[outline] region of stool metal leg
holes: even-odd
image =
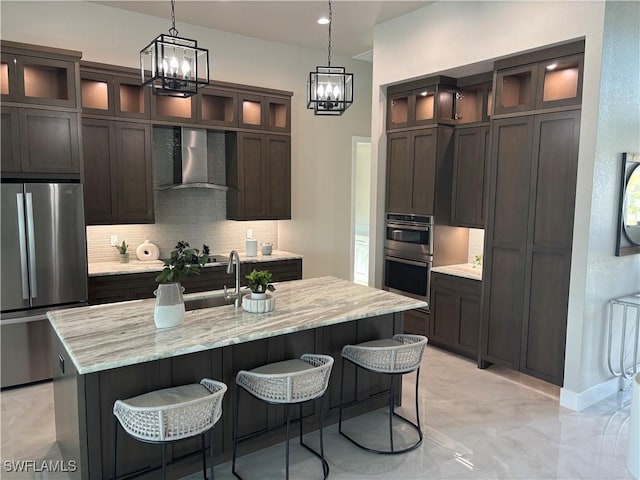
[[[210,432],[210,461],[211,469],[210,476],[211,474],[211,479],[214,480],[214,428],[212,428]]]
[[[113,441],[112,445],[113,451],[112,455],[113,461],[112,476],[113,480],[116,480],[117,476],[116,477],[117,463],[117,430],[118,422],[117,417],[114,416],[113,423]]]
[[[394,383],[394,377],[393,373],[391,376],[389,396],[389,436],[390,442],[391,452],[394,452],[393,431],[393,425],[394,403],[394,389],[393,391]]]
[[[286,409],[286,480],[290,479],[289,478],[289,441],[290,419],[290,404],[287,404]]]
[[[324,395],[320,397],[320,411],[319,424],[320,446],[320,453],[313,449],[309,446],[303,441],[303,433],[302,422],[303,418],[302,413],[302,403],[300,403],[300,444],[306,449],[321,460],[323,469],[323,480],[327,480],[326,479],[329,473],[329,466],[324,456],[323,437],[323,420],[324,410],[323,406],[324,400]]]
[[[240,388],[237,384],[236,387],[234,421],[233,437],[232,456],[232,474],[238,478],[242,478],[236,473],[236,456],[237,452],[238,430],[239,408],[239,400]]]
[[[393,388],[394,380],[392,376],[389,398],[389,418],[390,442],[391,450],[387,451],[369,448],[358,442],[342,431],[341,421],[343,404],[342,397],[343,374],[341,380],[340,407],[339,424],[339,433],[346,438],[352,443],[362,449],[377,454],[401,454],[415,449],[420,446],[423,440],[423,435],[420,427],[418,406],[418,391],[419,367],[416,371],[416,412],[417,424],[411,421],[399,414],[395,412],[394,403],[394,395]],[[411,426],[417,431],[419,437],[416,443],[406,448],[399,450],[394,449],[392,425],[394,415]],[[343,364],[342,373],[344,373],[344,357]],[[360,365],[354,364],[357,369]]]
[[[343,405],[343,401],[344,379],[344,372],[345,360],[343,359],[341,363],[341,378],[340,382],[339,403],[339,433],[342,433],[342,427]]]
[[[166,480],[166,443],[162,443],[162,480]]]
[[[201,454],[203,466],[203,470],[204,480],[209,480],[207,479],[206,468],[206,455],[205,451],[206,449],[205,440],[205,436],[204,432],[200,434],[201,438]]]

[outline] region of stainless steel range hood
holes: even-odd
[[[216,156],[208,153],[208,143],[207,130],[185,127],[177,128],[173,130],[174,139],[172,160],[173,164],[173,183],[157,186],[158,190],[189,188],[205,188],[225,191],[229,189],[225,184],[224,175],[220,168],[216,168]]]

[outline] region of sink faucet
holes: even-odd
[[[229,293],[225,284],[224,288],[224,296],[227,301],[233,299],[235,300],[234,304],[237,309],[240,305],[241,300],[240,281],[240,261],[238,253],[235,249],[230,252],[227,269],[227,273],[229,274],[233,273],[234,269],[234,261],[235,263],[235,289],[233,293]]]

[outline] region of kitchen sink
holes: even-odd
[[[233,305],[234,301],[233,299],[229,300],[225,299],[223,294],[219,294],[214,296],[194,299],[184,301],[186,311],[190,311],[195,310],[209,308],[222,306]],[[251,291],[244,289],[240,291],[242,296],[243,295]]]

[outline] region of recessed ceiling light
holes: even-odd
[[[552,71],[550,70],[554,70],[557,66],[557,64],[555,63],[553,63],[548,65],[547,64],[546,69]]]
[[[330,22],[328,18],[326,17],[320,17],[317,21],[317,23],[321,25],[325,25],[329,23]]]

